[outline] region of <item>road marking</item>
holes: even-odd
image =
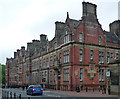
[[[57,95],[50,95],[44,94],[44,95],[52,97],[62,97],[59,95],[55,96]]]

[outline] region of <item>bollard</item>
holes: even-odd
[[[76,86],[76,92],[80,92],[80,90],[79,86]]]
[[[86,91],[87,93],[88,89],[86,86]]]
[[[6,92],[4,90],[4,99],[5,99],[6,95]]]
[[[2,99],[6,98],[5,97],[4,91],[2,89]]]
[[[93,91],[94,93],[94,89],[93,87]]]
[[[12,99],[12,92],[10,92],[10,99]]]
[[[9,90],[7,93],[7,99],[9,99]]]
[[[110,86],[108,86],[108,95],[112,94],[110,92]]]
[[[3,94],[4,96],[3,91],[3,89],[2,92],[2,99],[3,99]]]
[[[14,93],[14,99],[16,99],[16,93]]]
[[[21,93],[19,96],[19,99],[21,99]]]
[[[6,99],[6,90],[4,96],[5,98]]]
[[[100,89],[99,87],[99,91],[100,93]]]

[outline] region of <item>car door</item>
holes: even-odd
[[[29,86],[28,89],[28,94],[31,94],[32,92],[32,86]]]
[[[33,86],[31,86],[29,90],[30,90],[30,94],[32,94],[32,92]]]

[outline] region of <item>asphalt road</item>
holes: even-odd
[[[55,98],[66,97],[70,97],[68,98],[72,97],[68,95],[58,94],[47,92],[44,91],[43,95],[34,95],[30,96],[32,95],[28,95],[27,96],[26,91],[15,89],[3,89],[3,96],[7,96],[10,97],[10,92],[12,92],[12,97],[14,97],[14,93],[16,93],[16,97],[20,97],[20,95],[21,93],[21,97],[24,99],[28,99],[31,98],[29,99],[42,98],[43,99],[49,97],[49,99],[50,99],[51,96],[51,99],[53,99],[53,96]]]
[[[19,97],[20,97],[21,94],[21,98],[22,99],[120,99],[116,97],[112,98],[114,97],[109,98],[111,97],[96,97],[98,98],[94,97],[77,97],[70,95],[60,94],[52,93],[48,91],[44,91],[43,95],[36,95],[30,96],[32,95],[27,95],[25,90],[23,91],[24,90],[14,89],[3,89],[2,94],[4,97],[6,97],[4,96],[10,97],[10,93],[12,92],[12,97],[14,97],[14,93],[16,93],[16,95],[17,99],[21,99]]]

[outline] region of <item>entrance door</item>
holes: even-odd
[[[60,80],[58,80],[58,90],[60,90]]]

